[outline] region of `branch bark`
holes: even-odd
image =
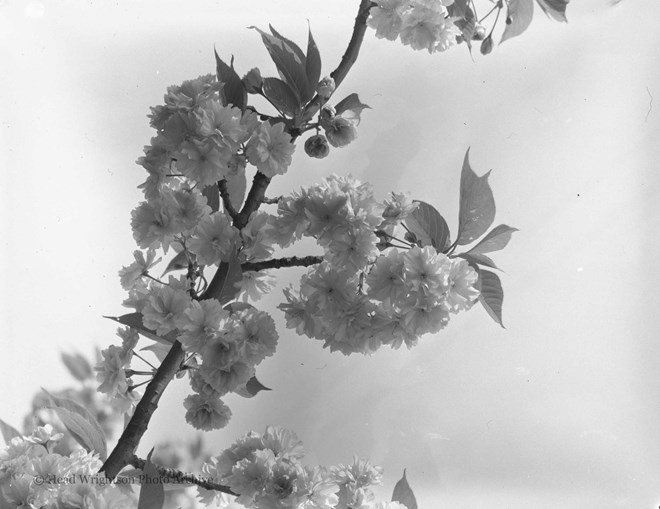
[[[301,257],[294,256],[290,257],[272,259],[259,262],[248,262],[241,265],[242,272],[253,271],[258,271],[270,269],[275,269],[299,266],[306,267],[321,263],[324,259],[320,256],[309,256]]]

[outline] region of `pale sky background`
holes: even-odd
[[[455,318],[441,334],[424,337],[414,350],[382,351],[371,357],[332,355],[319,344],[285,329],[279,310],[280,288],[262,306],[273,314],[280,328],[280,350],[258,368],[259,379],[274,390],[251,399],[226,398],[235,416],[226,429],[206,435],[216,452],[249,430],[277,424],[294,429],[305,443],[309,464],[348,462],[355,453],[385,467],[385,484],[379,495],[387,497],[405,467],[422,509],[653,508],[660,506],[660,297],[658,292],[660,115],[660,4],[654,0],[576,0],[568,7],[569,25],[552,23],[538,12],[528,33],[497,48],[491,56],[472,60],[463,46],[444,54],[429,55],[367,35],[358,63],[338,93],[338,99],[354,91],[374,109],[364,111],[357,141],[322,161],[310,160],[300,149],[287,176],[274,180],[272,197],[336,172],[371,181],[380,197],[396,189],[436,205],[456,232],[460,167],[468,145],[476,173],[494,170],[490,179],[498,208],[496,221],[520,228],[507,249],[492,256],[503,269],[505,331],[497,326],[480,307]],[[116,271],[131,261],[134,245],[129,224],[130,211],[142,197],[136,187],[146,175],[134,162],[153,133],[146,118],[149,106],[160,104],[166,87],[214,70],[213,45],[226,59],[233,53],[240,73],[258,65],[266,75],[275,73],[258,35],[245,26],[274,27],[304,45],[309,19],[328,75],[338,62],[351,32],[357,0],[249,1],[243,6],[223,1],[4,1],[0,2],[0,166],[2,170],[2,360],[0,417],[19,427],[31,396],[40,386],[56,389],[73,384],[59,360],[60,351],[91,352],[114,341],[115,325],[100,316],[126,313]],[[189,433],[181,401],[189,389],[181,380],[170,387],[140,448],[144,453],[160,440]],[[291,268],[283,277],[283,284],[300,276]]]

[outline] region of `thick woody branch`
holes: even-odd
[[[173,483],[180,484],[193,484],[208,490],[217,491],[237,496],[229,487],[209,480],[191,473],[182,472],[178,470],[157,465],[153,465],[158,473],[160,477],[171,479]],[[136,468],[144,470],[146,464],[145,460],[133,455],[129,460],[129,464]]]
[[[227,182],[224,178],[218,182],[219,193],[222,199],[225,209],[232,219],[235,220],[239,212],[233,207],[227,186]]]
[[[241,268],[243,272],[252,271],[258,271],[270,269],[275,269],[300,266],[305,267],[321,263],[324,259],[320,256],[313,256],[299,257],[294,256],[282,258],[272,259],[259,262],[250,262],[242,264]]]

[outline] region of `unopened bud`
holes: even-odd
[[[472,37],[473,40],[478,40],[480,41],[485,39],[486,35],[486,29],[483,25],[477,24],[474,29],[474,31]]]
[[[248,93],[255,94],[259,93],[261,91],[263,82],[260,72],[258,68],[253,68],[243,77],[242,81],[245,88]]]
[[[325,136],[318,134],[307,139],[304,145],[304,150],[308,156],[321,159],[325,157],[329,154],[329,147],[328,142]]]
[[[335,89],[335,80],[331,77],[324,77],[319,83],[317,87],[317,93],[321,98],[327,99],[331,96]]]
[[[494,44],[493,40],[491,35],[487,36],[482,42],[480,47],[480,51],[482,55],[487,55],[493,50]]]
[[[321,109],[320,116],[320,120],[321,124],[325,127],[325,125],[329,123],[336,115],[336,111],[334,107],[330,105],[326,105]]]

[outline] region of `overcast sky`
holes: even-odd
[[[355,92],[373,109],[364,111],[357,141],[320,162],[298,152],[287,176],[273,180],[273,196],[337,172],[372,182],[381,198],[394,189],[436,205],[456,232],[459,177],[463,155],[470,145],[473,168],[480,174],[492,169],[491,182],[498,209],[496,221],[520,228],[506,250],[493,256],[504,272],[504,331],[479,307],[455,318],[441,334],[424,337],[413,350],[382,351],[371,357],[332,355],[317,343],[286,330],[279,310],[280,288],[262,304],[277,320],[281,338],[277,354],[259,366],[258,378],[274,390],[252,399],[226,398],[235,415],[228,427],[207,437],[216,452],[247,431],[275,423],[294,429],[305,442],[309,463],[332,464],[363,455],[386,469],[383,497],[388,495],[405,467],[422,508],[654,508],[660,504],[660,369],[658,269],[660,124],[659,5],[655,0],[577,1],[569,6],[569,25],[552,23],[539,13],[527,33],[498,47],[488,58],[470,57],[464,47],[430,56],[367,34],[358,62],[337,96]],[[3,293],[0,417],[18,427],[38,387],[58,389],[72,383],[58,359],[61,350],[88,353],[114,341],[115,325],[100,316],[125,313],[116,271],[131,262],[134,247],[128,214],[142,197],[136,187],[146,176],[134,162],[153,134],[146,118],[149,107],[160,103],[166,87],[214,70],[213,47],[226,59],[233,53],[239,73],[258,65],[266,75],[275,73],[257,34],[246,26],[274,27],[304,45],[308,19],[322,54],[324,75],[335,67],[349,38],[357,1],[249,1],[246,7],[220,1],[66,1],[32,2],[0,1],[0,144]],[[188,389],[182,381],[171,386],[140,448],[145,451],[174,433],[189,432],[181,402]],[[283,273],[280,287],[300,277],[300,270]]]

